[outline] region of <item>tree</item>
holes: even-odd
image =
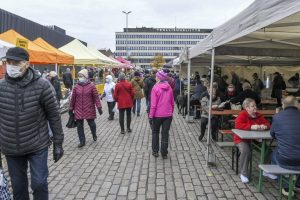
[[[157,54],[154,58],[152,62],[150,64],[152,68],[157,69],[161,69],[165,63],[165,60],[161,54]]]

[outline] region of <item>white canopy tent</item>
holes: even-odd
[[[4,57],[5,56],[8,49],[16,46],[14,45],[13,45],[2,40],[0,40],[0,58]]]
[[[188,51],[187,55],[188,59],[188,79],[190,76],[190,70],[193,65],[204,66],[211,65],[211,81],[210,96],[212,96],[213,73],[215,64],[223,66],[226,65],[252,65],[257,66],[266,65],[289,66],[300,65],[300,0],[257,0],[243,11],[233,18],[219,27],[215,28],[209,36]],[[207,165],[212,157],[210,145],[211,121],[209,120],[208,129],[207,150]],[[211,118],[211,106],[210,106],[209,115],[209,119]],[[210,104],[212,103],[210,98]],[[189,90],[188,97],[189,99]]]
[[[108,57],[103,54],[95,48],[91,47],[88,47],[88,49],[98,57],[100,57],[107,66],[111,66],[118,67],[120,64],[121,66],[121,63],[111,59],[111,58]]]

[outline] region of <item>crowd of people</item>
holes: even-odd
[[[7,73],[4,80],[0,80],[0,120],[1,124],[0,141],[1,151],[5,155],[12,184],[14,199],[29,199],[27,169],[30,163],[31,182],[34,198],[39,199],[48,199],[48,165],[47,167],[49,141],[52,140],[53,146],[53,158],[56,163],[64,154],[63,145],[64,137],[59,110],[59,102],[62,97],[60,83],[55,72],[48,72],[42,75],[37,71],[31,68],[29,64],[29,55],[27,51],[18,47],[8,49],[6,56],[7,64]],[[147,112],[152,134],[152,156],[159,157],[159,151],[163,159],[168,159],[169,133],[172,122],[175,102],[179,96],[183,96],[183,84],[178,75],[172,73],[168,70],[136,71],[131,74],[126,74],[120,70],[116,75],[118,79],[114,79],[113,74],[106,75],[103,95],[98,95],[93,77],[88,69],[84,68],[78,72],[78,82],[74,85],[71,73],[68,68],[63,75],[63,82],[66,88],[71,90],[69,112],[76,120],[79,143],[77,148],[81,148],[86,145],[84,122],[86,120],[90,128],[93,140],[97,141],[96,123],[97,111],[99,115],[103,115],[101,100],[106,100],[109,114],[108,120],[113,120],[118,109],[120,130],[121,135],[132,132],[131,121],[132,114],[139,118],[141,114],[141,100],[145,98]],[[235,72],[231,72],[232,82],[228,83],[228,75],[221,76],[212,86],[213,90],[211,97],[208,90],[209,86],[208,77],[197,72],[194,77],[196,84],[190,99],[191,110],[196,105],[201,105],[202,112],[196,112],[195,118],[201,118],[201,128],[199,142],[204,138],[208,121],[209,101],[212,100],[211,109],[227,108],[232,109],[237,103],[241,105],[243,109],[235,120],[235,128],[246,130],[266,130],[271,129],[271,135],[278,140],[277,148],[273,153],[272,162],[288,169],[300,170],[299,148],[300,136],[297,132],[300,128],[297,123],[300,119],[300,114],[298,110],[298,102],[295,98],[290,96],[283,100],[283,111],[274,116],[272,126],[262,115],[257,112],[257,106],[261,101],[261,92],[265,87],[255,72],[253,76],[253,81],[241,80]],[[240,178],[243,183],[249,182],[248,175],[248,169],[250,157],[250,141],[244,140],[235,135],[234,142],[240,150]],[[282,90],[286,87],[281,75],[277,71],[273,82],[272,97],[277,99],[278,106],[281,105]],[[217,117],[212,115],[211,122],[212,140],[217,141],[219,122]],[[300,179],[296,183],[296,187],[300,189]],[[125,128],[125,112],[126,114],[126,131]]]

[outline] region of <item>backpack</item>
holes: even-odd
[[[265,88],[265,86],[261,79],[259,79],[259,87],[261,90]]]

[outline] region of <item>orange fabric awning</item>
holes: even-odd
[[[16,45],[18,39],[22,39],[28,41],[28,50],[30,57],[30,63],[35,64],[52,64],[56,63],[56,57],[57,57],[55,52],[52,52],[36,44],[23,36],[12,29],[9,30],[1,34],[0,35],[0,39],[1,39],[9,43]]]
[[[56,53],[57,55],[57,59],[56,63],[59,64],[74,64],[74,56],[71,55],[63,52],[56,48],[51,45],[43,39],[39,37],[40,38],[35,39],[33,42],[38,45],[48,50]]]

